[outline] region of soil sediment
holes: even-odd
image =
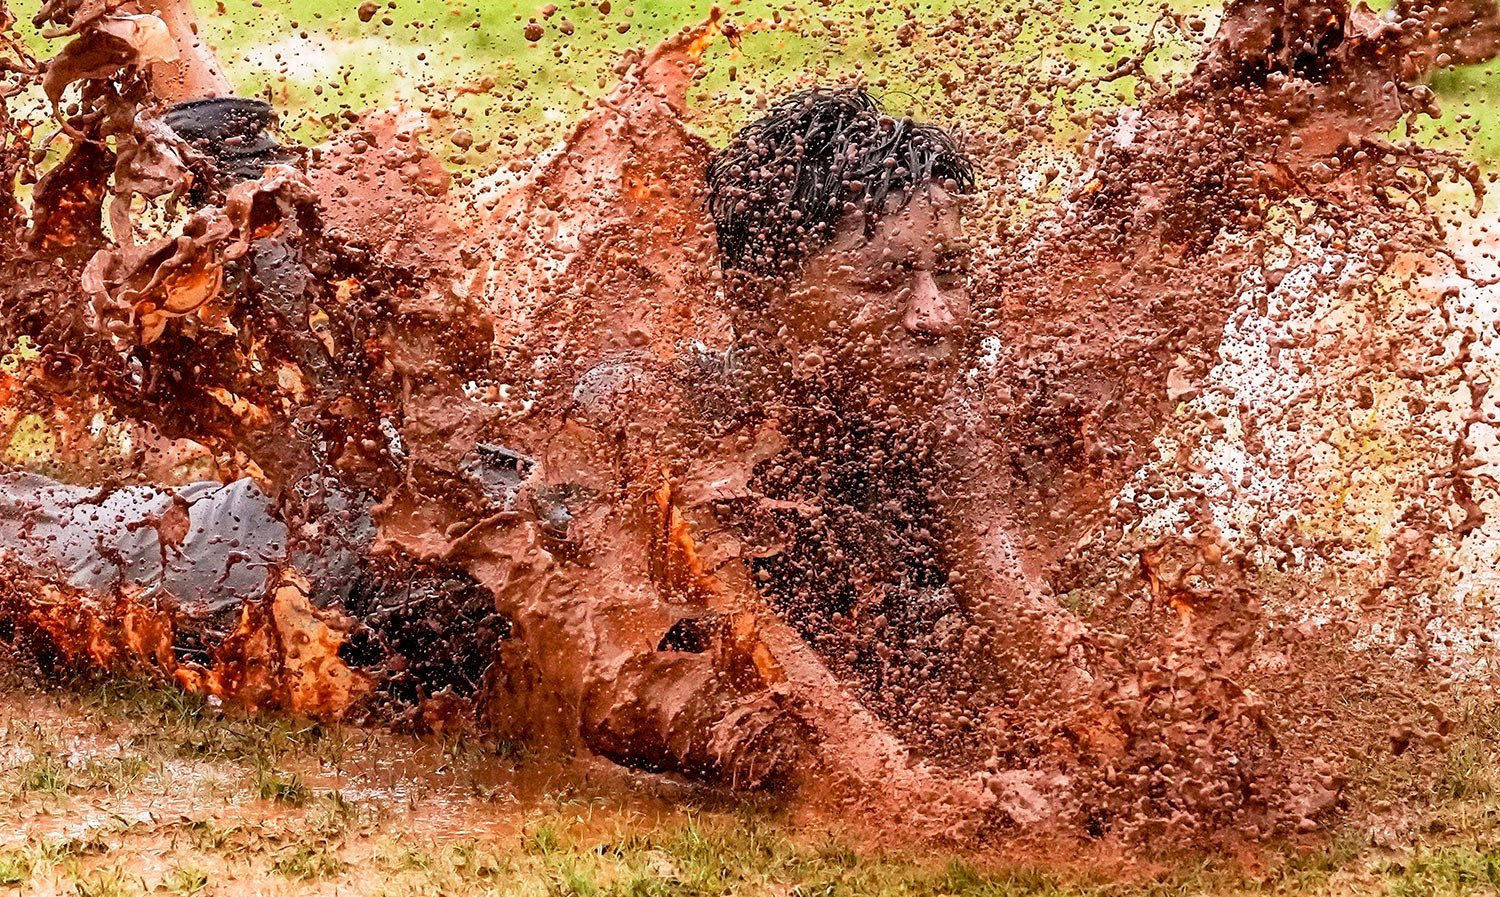
[[[550,156],[472,205],[400,115],[373,115],[305,161],[223,189],[139,243],[130,198],[181,199],[193,184],[192,153],[158,123],[143,73],[154,45],[122,38],[118,10],[52,3],[38,16],[77,35],[46,67],[18,54],[9,70],[67,104],[65,158],[37,173],[26,150],[41,125],[12,103],[0,224],[0,338],[34,344],[37,356],[3,382],[6,408],[81,421],[104,407],[159,439],[205,446],[221,479],[253,478],[285,527],[288,548],[227,631],[205,636],[191,601],[122,581],[89,590],[41,562],[8,569],[0,611],[42,656],[157,674],[226,702],[330,718],[390,712],[429,732],[469,726],[546,751],[579,752],[731,788],[785,788],[919,820],[929,831],[969,837],[1019,828],[1076,837],[1240,841],[1315,830],[1346,808],[1356,766],[1450,738],[1459,696],[1431,600],[1463,573],[1454,560],[1488,518],[1475,444],[1491,417],[1483,351],[1493,337],[1435,277],[1466,275],[1427,196],[1447,180],[1482,186],[1461,162],[1384,136],[1431,99],[1421,81],[1436,67],[1500,52],[1494,4],[1400,4],[1385,17],[1340,3],[1231,2],[1191,74],[1099,127],[1061,198],[1019,223],[974,214],[984,317],[969,378],[927,427],[882,416],[821,430],[776,409],[747,409],[714,360],[731,341],[699,179],[709,148],[685,126],[687,90],[706,40],[741,38],[720,16],[622,64],[622,83]],[[794,535],[861,526],[951,559],[928,616],[839,613],[818,631],[789,624],[758,557],[857,582],[847,557],[756,540],[788,513],[822,521]],[[869,447],[922,465],[923,484],[965,512],[941,515],[921,502],[806,509],[797,470],[857,465]],[[1380,538],[1320,506],[1329,477],[1357,470],[1374,408],[1390,409]],[[153,528],[162,554],[181,548],[193,515],[174,499],[129,526]],[[430,645],[485,655],[447,680],[419,658]],[[98,515],[129,477],[122,474],[68,501]],[[295,560],[353,557],[334,574]],[[1322,603],[1333,580],[1352,603]],[[487,645],[453,636],[483,626]]]

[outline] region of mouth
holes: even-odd
[[[893,347],[892,356],[898,367],[909,370],[930,371],[950,367],[956,358],[956,347],[950,339],[943,337],[932,340],[920,340],[916,339],[902,340],[903,344]]]

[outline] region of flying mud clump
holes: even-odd
[[[516,154],[480,177],[436,155],[433,106],[350,114],[316,147],[273,138],[267,103],[233,95],[187,4],[47,2],[31,24],[63,42],[43,61],[3,7],[0,215],[0,553],[0,637],[45,665],[153,675],[245,708],[443,730],[466,728],[730,789],[777,789],[911,821],[933,834],[1241,840],[1316,829],[1363,799],[1353,775],[1371,760],[1438,756],[1462,701],[1487,693],[1493,626],[1482,580],[1494,559],[1493,251],[1482,220],[1484,177],[1467,158],[1391,135],[1436,111],[1428,76],[1500,53],[1500,15],[1492,1],[1398,2],[1384,14],[1334,1],[1233,0],[1214,21],[1163,14],[1135,49],[1090,76],[1026,50],[1047,12],[905,18],[886,36],[900,48],[888,71],[800,72],[784,92],[747,88],[725,141],[695,131],[709,48],[780,38],[846,39],[896,11],[738,22],[721,13],[617,64],[617,81],[551,150]],[[932,100],[907,116],[884,109],[907,79]],[[462,155],[493,138],[464,121],[448,141]],[[528,44],[552,39],[556,9],[525,25]],[[1106,110],[1099,91],[1128,79],[1132,102]],[[1130,28],[1097,25],[1111,53]]]

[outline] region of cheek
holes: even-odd
[[[806,288],[788,296],[781,308],[780,320],[791,333],[804,341],[838,341],[854,330],[863,329],[869,317],[869,304],[859,292],[834,285]]]
[[[966,288],[957,288],[945,294],[952,314],[962,324],[967,324],[972,318],[972,306],[970,297]]]

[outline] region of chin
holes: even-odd
[[[946,365],[936,368],[919,364],[892,368],[876,390],[887,403],[919,410],[925,412],[934,412],[955,381],[955,372],[952,366]]]
[[[910,387],[916,389],[933,384],[939,384],[942,389],[952,382],[958,369],[954,353],[943,350],[914,350],[886,359],[884,366],[888,378],[907,381]]]

